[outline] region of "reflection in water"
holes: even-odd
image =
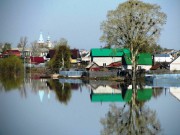
[[[10,91],[11,90],[16,89],[20,89],[22,84],[23,84],[23,75],[14,76],[12,75],[8,75],[8,74],[5,76],[0,76],[0,90]]]
[[[170,92],[174,97],[180,101],[180,91],[178,87],[170,87],[169,92],[170,90]]]
[[[21,93],[22,97],[27,97],[28,102],[24,102],[25,107],[29,108],[28,112],[32,113],[35,106],[41,109],[35,109],[40,111],[38,115],[32,115],[33,119],[37,119],[42,120],[46,114],[44,110],[49,110],[56,118],[52,118],[47,120],[50,126],[57,122],[56,126],[61,124],[58,122],[62,120],[62,117],[65,117],[68,126],[71,122],[73,126],[71,127],[78,128],[74,125],[80,125],[72,122],[79,121],[79,117],[75,117],[73,109],[79,107],[79,116],[84,115],[84,121],[80,120],[80,123],[85,122],[90,122],[88,127],[92,125],[99,128],[99,118],[103,127],[102,134],[157,134],[162,132],[162,127],[169,132],[171,130],[176,128],[171,126],[170,129],[168,124],[164,125],[163,120],[167,121],[172,118],[165,116],[162,112],[164,104],[166,107],[166,112],[168,116],[174,116],[174,120],[177,118],[174,125],[179,125],[178,118],[178,106],[179,108],[177,100],[172,100],[174,96],[177,98],[178,98],[180,87],[170,87],[165,90],[161,87],[157,86],[152,88],[153,85],[147,86],[141,83],[134,84],[130,84],[115,82],[90,80],[84,83],[82,80],[66,79],[51,80],[45,79],[38,79],[34,80],[29,78],[23,79],[24,78],[14,80],[11,78],[1,80],[0,87],[1,90],[5,90],[20,89],[16,91]],[[48,104],[48,107],[40,104],[34,104],[35,99],[40,98],[40,101],[46,104],[45,97],[52,100],[51,95],[55,96],[57,100],[53,100],[52,104]],[[7,101],[16,101],[16,92],[13,92],[15,93],[4,95],[8,97]],[[56,106],[55,102],[59,102],[68,105],[68,109],[63,109],[67,106]],[[23,109],[19,109],[19,104],[17,104],[16,110],[26,115],[27,111],[23,112],[24,106]],[[170,92],[173,96],[167,96],[165,99],[166,93],[163,97],[163,91]],[[74,95],[74,99],[79,102],[73,102],[69,103],[75,91],[76,93],[80,93]],[[149,107],[154,107],[154,103],[158,104],[157,108],[156,106],[157,113]],[[53,108],[55,108],[58,110],[58,114],[54,114]],[[116,102],[116,104],[111,104],[108,112],[108,107],[110,102]],[[103,106],[100,107],[96,104],[103,103]],[[91,116],[90,119],[86,119],[86,115]],[[164,102],[158,102],[160,98]],[[59,117],[60,113],[64,114],[63,116]],[[166,106],[168,103],[173,103],[170,105]],[[4,100],[1,104],[5,105]],[[27,119],[28,123],[32,120]],[[32,94],[38,95],[34,97]],[[23,100],[19,100],[19,102],[23,102]],[[12,104],[16,106],[16,102]],[[39,118],[35,116],[43,116]],[[103,117],[106,112],[105,118],[101,117]],[[81,99],[82,95],[85,97]],[[158,117],[161,121],[159,123]],[[50,106],[53,109],[49,109]],[[98,109],[101,112],[97,112]],[[81,129],[85,129],[83,126]],[[12,122],[11,118],[9,121]],[[5,85],[10,85],[8,87]],[[150,103],[153,105],[148,105]],[[42,129],[44,132],[44,127]],[[97,132],[93,134],[98,134]],[[14,97],[14,100],[11,99]],[[150,102],[146,102],[150,100]],[[20,114],[20,118],[22,117]],[[58,116],[58,120],[56,119]],[[34,124],[34,120],[32,123]]]
[[[57,99],[62,103],[67,104],[68,102],[69,100],[70,102],[71,96],[71,85],[68,83],[60,83],[59,80],[52,80],[52,79],[48,81],[47,84],[51,89],[55,91]]]
[[[106,115],[106,117],[100,120],[104,128],[101,132],[101,134],[106,135],[115,134],[119,134],[128,135],[128,134],[132,135],[137,134],[137,135],[142,134],[157,134],[161,132],[161,127],[160,123],[157,118],[156,113],[157,112],[153,111],[148,107],[142,106],[141,104],[137,104],[135,106],[132,102],[128,103],[128,107],[125,106],[121,108],[122,107],[118,107],[114,104],[110,104],[110,109]]]
[[[148,107],[146,107],[144,103],[151,98],[152,92],[152,88],[146,88],[144,89],[142,85],[137,86],[135,81],[133,82],[131,91],[129,88],[129,86],[125,87],[124,85],[121,87],[123,92],[124,90],[125,92],[123,98],[125,102],[126,97],[127,98],[126,102],[123,107],[118,107],[114,104],[110,104],[110,109],[106,115],[104,119],[103,117],[100,122],[103,126],[103,130],[101,132],[102,135],[117,134],[122,134],[126,135],[128,134],[132,135],[137,134],[157,134],[161,132],[161,126],[159,120],[157,119],[156,112],[152,110]],[[130,94],[130,98],[128,97]]]
[[[108,85],[99,85],[91,84],[90,82],[91,88],[91,92],[90,97],[92,102],[126,102],[130,101],[133,94],[133,92],[132,87],[134,86],[125,83],[119,84],[119,83]],[[139,101],[143,101],[150,100],[151,97],[153,96],[157,96],[161,94],[162,94],[162,88],[152,88],[151,86],[144,86],[140,83],[139,83],[137,88],[136,97],[137,95],[136,99]],[[158,89],[158,93],[156,90]]]

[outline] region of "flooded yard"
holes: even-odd
[[[36,135],[34,134],[43,135],[89,135],[112,134],[153,134],[178,135],[180,132],[179,124],[180,126],[180,87],[178,78],[176,85],[169,85],[165,84],[160,86],[151,84],[137,84],[136,92],[133,92],[133,84],[124,84],[115,82],[99,81],[92,80],[90,81],[84,81],[76,79],[59,79],[55,80],[43,79],[25,79],[23,84],[13,87],[6,87],[4,82],[0,82],[0,135]]]

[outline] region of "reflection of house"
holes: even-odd
[[[153,76],[153,87],[171,87],[169,86],[178,87],[180,86],[180,74],[161,74]]]
[[[146,86],[142,88],[137,88],[137,92],[136,99],[139,101],[143,101],[150,100],[152,96],[153,92],[152,87],[148,86]],[[128,88],[127,93],[126,91],[125,99],[129,99],[129,97],[132,97],[132,85],[129,85]]]
[[[171,63],[170,64],[170,69],[171,71],[176,70],[180,70],[180,56]]]
[[[117,86],[103,85],[97,85],[96,83],[92,83],[91,85],[90,83],[91,88],[91,92],[90,97],[92,102],[119,102],[123,101],[122,94],[121,88],[120,90],[118,83]]]
[[[92,89],[91,92],[90,97],[92,102],[125,102],[123,101],[127,102],[131,100],[132,94],[133,93],[132,90],[132,86],[130,86],[126,89],[122,88],[115,89],[109,86],[100,86],[95,89]],[[152,95],[152,87],[146,87],[142,89],[139,88],[137,92],[136,99],[139,101],[145,101],[150,99]]]
[[[169,87],[170,91],[169,89],[170,93],[180,101],[180,87],[170,87],[170,89]]]

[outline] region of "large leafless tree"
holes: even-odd
[[[147,51],[148,49],[149,48],[157,44],[158,38],[159,38],[162,27],[166,22],[166,14],[161,11],[161,7],[155,4],[144,3],[144,2],[137,0],[128,0],[128,1],[121,4],[114,10],[109,11],[107,15],[107,20],[101,23],[101,29],[103,32],[103,34],[101,38],[101,41],[105,42],[109,46],[122,47],[126,47],[130,49],[131,53],[131,59],[133,70],[133,80],[135,79],[135,75],[137,66],[137,56],[139,52]]]

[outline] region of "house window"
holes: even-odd
[[[138,70],[142,69],[141,68],[141,66],[138,66]]]
[[[103,63],[103,67],[107,66],[106,65],[106,63]]]

